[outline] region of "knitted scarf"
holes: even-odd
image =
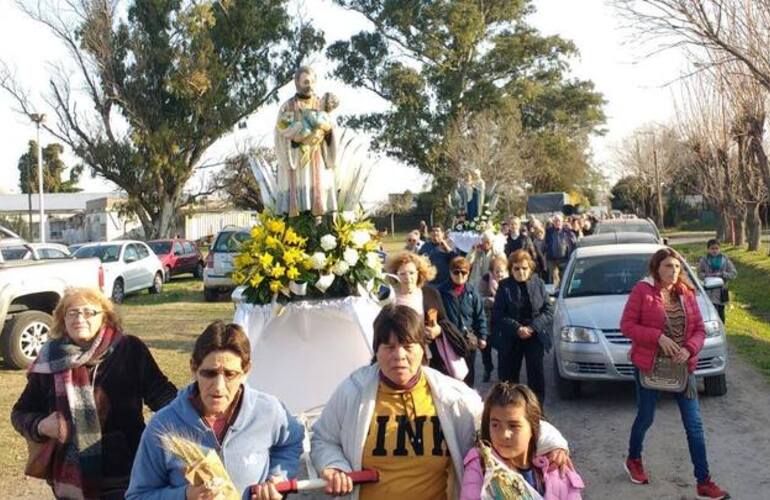
[[[67,441],[57,445],[53,461],[53,489],[57,498],[74,499],[85,499],[98,498],[102,473],[101,446],[101,429],[94,396],[94,388],[89,375],[89,366],[95,366],[112,351],[122,337],[121,333],[105,325],[89,345],[82,347],[74,343],[67,337],[49,341],[43,346],[37,359],[29,369],[30,373],[51,374],[54,379],[56,410],[66,423]]]

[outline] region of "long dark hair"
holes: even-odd
[[[540,433],[540,421],[544,418],[543,411],[536,395],[526,385],[514,384],[507,382],[497,382],[490,390],[485,401],[482,415],[480,437],[481,441],[491,445],[490,426],[490,416],[492,407],[503,407],[509,405],[520,406],[524,408],[525,416],[532,430],[532,435],[528,447],[528,455],[530,462],[535,455],[537,443]]]

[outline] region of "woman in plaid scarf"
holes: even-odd
[[[176,389],[160,370],[145,344],[139,338],[122,334],[119,317],[110,302],[98,289],[74,288],[66,291],[54,312],[54,324],[50,334],[51,340],[44,345],[36,361],[29,369],[27,385],[12,411],[13,427],[28,440],[42,442],[53,439],[57,441],[48,478],[57,499],[122,499],[129,482],[131,466],[145,425],[142,412],[143,402],[156,412],[176,396]]]

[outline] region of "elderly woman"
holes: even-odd
[[[711,480],[707,458],[704,432],[697,395],[697,382],[692,375],[696,368],[699,354],[705,342],[704,325],[693,286],[682,271],[683,265],[682,259],[672,248],[662,248],[652,256],[649,266],[649,275],[636,284],[630,294],[621,319],[621,331],[631,342],[630,358],[635,368],[637,414],[631,430],[628,454],[625,467],[631,481],[637,484],[647,484],[649,480],[642,463],[641,455],[644,438],[654,419],[655,409],[661,392],[642,386],[639,373],[653,371],[656,357],[665,356],[680,364],[686,364],[690,376],[684,391],[674,393],[685,429],[691,458],[697,483],[697,498],[710,499],[730,498],[728,494]]]
[[[147,347],[139,338],[123,334],[120,319],[111,302],[98,289],[72,288],[67,290],[55,309],[50,338],[29,370],[27,385],[13,408],[11,417],[14,428],[28,440],[40,443],[50,440],[56,440],[51,475],[48,479],[57,498],[93,498],[122,499],[129,482],[131,467],[144,428],[143,403],[156,412],[176,397],[176,388],[160,370]]]
[[[474,387],[475,377],[475,369],[476,349],[487,349],[487,321],[484,309],[483,299],[475,287],[468,282],[471,265],[464,257],[455,257],[450,263],[450,281],[439,286],[439,290],[448,318],[464,336],[469,347],[468,352],[465,358],[468,369],[468,375],[463,379],[470,387]]]
[[[191,485],[185,478],[185,469],[180,460],[162,445],[161,436],[178,435],[192,440],[205,453],[212,449],[218,454],[238,494],[245,499],[281,499],[272,482],[296,476],[303,447],[304,428],[285,408],[277,398],[243,385],[250,366],[250,343],[241,326],[216,321],[208,326],[196,340],[190,363],[193,380],[170,405],[156,414],[143,435],[133,468],[127,499],[167,498],[212,499],[221,493],[213,484]],[[254,496],[250,492],[250,485],[258,485]]]
[[[439,291],[429,286],[425,286],[435,275],[436,271],[427,258],[408,251],[402,251],[389,256],[385,265],[386,272],[399,278],[395,288],[395,304],[409,306],[424,318],[426,339],[429,343],[429,352],[430,366],[445,374],[462,378],[467,375],[467,371],[457,373],[458,362],[465,366],[463,359],[468,353],[468,347],[464,336],[448,318]]]
[[[439,500],[456,497],[459,493],[463,474],[463,458],[474,444],[482,403],[477,393],[462,383],[425,366],[426,341],[423,318],[411,308],[397,305],[385,307],[375,320],[373,346],[376,358],[372,365],[358,369],[336,389],[313,428],[311,458],[315,467],[327,481],[326,493],[336,495],[353,494],[353,499],[424,499]],[[541,437],[538,442],[538,453],[548,452],[559,464],[567,463],[566,442],[552,426],[543,421]],[[378,483],[365,485],[355,490],[345,472],[367,468],[378,470],[381,478]]]
[[[498,372],[500,380],[515,383],[519,383],[522,360],[526,360],[527,380],[528,386],[537,394],[542,406],[545,400],[545,385],[543,361],[544,355],[552,346],[551,332],[553,316],[553,308],[549,301],[544,282],[535,273],[536,267],[531,255],[526,250],[518,250],[509,256],[508,265],[509,277],[500,282],[493,307],[493,323],[497,337],[498,361]]]
[[[697,270],[699,280],[703,280],[708,277],[718,277],[723,279],[725,284],[724,287],[713,289],[707,291],[709,298],[715,307],[722,322],[724,325],[726,320],[725,313],[725,307],[729,299],[729,295],[727,283],[737,277],[737,270],[727,255],[720,251],[720,245],[718,239],[712,239],[707,242],[707,255],[700,258]]]

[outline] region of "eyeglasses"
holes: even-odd
[[[464,276],[469,274],[468,271],[459,269],[454,269],[456,270],[452,270],[452,274],[456,276]]]
[[[199,369],[198,374],[202,377],[208,379],[213,379],[222,374],[227,382],[234,381],[238,377],[244,373],[236,370],[228,370],[221,368],[219,369]]]
[[[71,309],[67,310],[65,314],[66,318],[71,319],[75,319],[82,315],[84,319],[89,320],[103,312],[98,310],[87,308],[82,309]]]

